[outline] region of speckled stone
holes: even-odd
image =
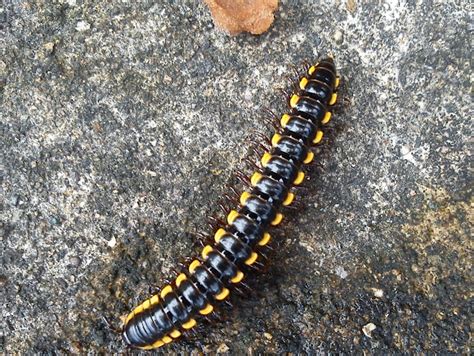
[[[146,1],[133,5],[122,2],[83,1],[32,2],[7,0],[0,12],[0,40],[1,210],[3,318],[4,349],[9,353],[114,353],[125,350],[120,338],[106,329],[99,315],[104,314],[119,324],[119,319],[148,294],[148,287],[161,284],[181,258],[195,252],[197,231],[207,231],[206,216],[218,212],[217,203],[229,184],[236,185],[235,170],[252,171],[243,161],[256,131],[271,133],[264,123],[262,106],[281,113],[286,105],[279,92],[292,65],[332,52],[345,82],[339,112],[334,115],[329,138],[317,158],[320,165],[309,169],[305,193],[298,193],[303,206],[273,236],[279,243],[267,271],[250,282],[255,291],[247,297],[232,296],[236,309],[222,312],[223,320],[214,325],[201,324],[196,333],[171,347],[175,352],[282,353],[469,353],[472,273],[472,188],[468,143],[472,136],[470,86],[469,16],[467,2],[454,1],[361,2],[282,1],[270,31],[258,37],[243,35],[231,38],[215,29],[205,5],[192,1]],[[369,323],[376,326],[367,337],[362,330]],[[335,31],[343,33],[343,41],[336,41]]]

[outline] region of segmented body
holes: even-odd
[[[326,58],[309,68],[305,76],[299,79],[298,88],[289,101],[290,111],[282,116],[280,121],[281,127],[271,138],[272,149],[263,155],[261,162],[263,168],[251,176],[250,181],[251,191],[242,193],[239,207],[228,214],[227,225],[216,230],[213,244],[204,247],[199,258],[195,259],[171,284],[165,286],[159,294],[153,296],[134,309],[127,317],[123,326],[122,336],[127,345],[147,350],[157,348],[171,342],[196,325],[200,315],[207,315],[213,312],[214,306],[228,297],[233,287],[238,285],[244,278],[244,273],[259,259],[259,250],[269,242],[271,237],[267,230],[272,226],[278,225],[282,220],[283,216],[280,210],[293,202],[295,196],[291,188],[303,182],[304,174],[300,169],[302,165],[310,163],[314,155],[310,147],[319,143],[323,137],[322,126],[330,121],[331,113],[328,108],[336,102],[339,79],[336,75],[335,65],[331,58]]]

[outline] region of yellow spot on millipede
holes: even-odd
[[[280,224],[283,218],[283,214],[279,213],[277,213],[275,219],[270,223],[272,226],[276,226],[276,225]]]
[[[170,332],[170,336],[176,339],[177,338],[181,336],[181,332],[178,330],[174,329],[174,330]]]
[[[281,134],[280,136],[278,133],[275,133],[272,138],[271,141],[273,147],[276,147],[281,138]]]
[[[294,94],[293,94],[290,99],[290,107],[293,108],[296,106],[299,100],[300,99],[298,95]]]
[[[266,152],[265,154],[264,152],[263,158],[262,156],[261,162],[264,168],[265,167],[266,167],[268,163],[272,157],[272,155],[270,153]]]
[[[205,315],[206,315],[212,312],[214,308],[213,307],[211,304],[207,304],[207,306],[199,311],[200,314]]]
[[[224,287],[220,293],[215,296],[216,299],[218,300],[222,300],[226,298],[230,293],[229,289],[228,289]]]
[[[192,273],[193,273],[196,268],[200,265],[200,262],[198,260],[194,260],[190,265],[189,268],[189,272]]]
[[[213,246],[207,245],[203,248],[201,255],[202,255],[203,259],[206,259],[209,253],[212,252],[213,248],[211,247]]]
[[[228,214],[227,219],[228,224],[231,225],[235,220],[238,216],[239,215],[237,211],[235,210],[230,210],[232,211]]]
[[[238,270],[236,274],[230,281],[233,283],[238,283],[242,280],[244,276],[243,272],[239,271]]]
[[[143,304],[140,304],[140,305],[136,307],[133,311],[134,314],[138,314],[142,312],[143,310]]]
[[[266,231],[263,235],[262,239],[258,242],[258,245],[261,246],[265,246],[270,241],[271,237],[272,236],[268,233]]]
[[[313,144],[317,144],[321,142],[322,139],[324,134],[323,131],[319,130],[316,133],[315,137],[313,141]]]
[[[310,67],[308,71],[308,74],[311,75],[313,74],[316,69],[316,67],[318,64],[319,63],[315,64],[316,65]]]
[[[172,342],[172,338],[168,336],[164,336],[162,339],[163,342],[167,344],[171,342]]]
[[[307,156],[303,162],[304,164],[308,164],[312,161],[314,157],[314,153],[312,151],[308,151]]]
[[[328,113],[327,111],[321,122],[322,124],[326,124],[330,121],[331,117],[331,112],[328,111]]]
[[[281,125],[284,129],[288,123],[290,119],[290,116],[287,114],[283,114],[281,119],[280,122]]]
[[[304,179],[304,173],[300,171],[297,176],[293,183],[294,185],[298,185],[302,183]]]
[[[124,325],[128,324],[128,323],[133,317],[135,315],[133,311],[129,313],[126,318],[124,322]]]
[[[240,198],[240,204],[243,206],[245,206],[246,202],[249,198],[251,195],[251,194],[247,192],[243,192]]]
[[[262,177],[262,174],[261,174],[257,172],[256,172],[252,175],[251,180],[251,182],[252,186],[256,186],[258,184]]]
[[[340,77],[338,77],[340,76],[336,77],[335,84],[335,88],[338,88],[340,84]]]
[[[153,305],[157,304],[159,302],[159,298],[158,294],[154,295],[150,298],[150,304]]]
[[[226,234],[226,232],[223,228],[219,228],[216,232],[214,238],[215,242],[218,243],[222,237]]]
[[[175,283],[177,284],[175,285],[179,287],[182,282],[187,279],[186,275],[184,273],[180,273],[176,279]]]
[[[290,205],[293,201],[295,197],[296,196],[292,193],[290,191],[287,195],[286,199],[284,200],[282,204],[285,206],[286,206]]]
[[[148,309],[151,305],[150,299],[148,299],[144,301],[142,305],[143,305],[143,309],[144,311]]]
[[[153,349],[154,348],[158,348],[164,345],[165,344],[162,340],[158,340],[151,345]]]
[[[259,255],[255,252],[252,252],[251,255],[245,262],[246,265],[251,265],[257,260],[258,256]]]
[[[171,291],[172,293],[172,287],[170,285],[166,285],[168,286],[165,286],[162,290],[160,294],[161,298],[164,299],[166,295],[170,293]]]
[[[196,325],[196,320],[194,319],[190,319],[190,320],[183,324],[182,325],[183,328],[187,330],[190,329]]]
[[[337,99],[337,93],[333,93],[329,102],[329,105],[334,105]]]
[[[300,89],[304,90],[305,89],[308,82],[308,79],[305,77],[303,77],[300,82],[299,85]]]

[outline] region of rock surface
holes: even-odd
[[[124,351],[122,341],[102,324],[101,313],[117,320],[146,296],[149,286],[161,284],[181,258],[196,251],[195,231],[206,231],[206,216],[217,212],[216,204],[228,184],[235,185],[234,170],[252,171],[243,161],[255,131],[271,132],[263,123],[262,106],[281,113],[286,105],[276,89],[285,85],[284,75],[304,59],[315,60],[318,55],[332,52],[345,79],[343,109],[333,117],[331,137],[318,157],[322,167],[311,168],[300,208],[274,236],[281,241],[266,273],[256,277],[254,292],[245,298],[233,296],[234,310],[223,313],[225,320],[199,328],[196,334],[172,346],[176,352],[280,353],[351,352],[446,352],[469,353],[472,283],[472,198],[468,141],[472,138],[470,87],[469,19],[467,2],[422,0],[375,5],[360,1],[314,2],[281,1],[275,22],[267,33],[258,37],[243,35],[232,38],[215,29],[206,5],[188,1],[129,4],[122,2],[89,2],[67,0],[50,3],[8,0],[1,11],[0,70],[2,191],[1,232],[3,247],[1,282],[3,294],[3,348],[9,353],[107,353]]]

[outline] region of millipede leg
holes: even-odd
[[[270,146],[271,145],[271,141],[267,134],[266,135],[260,132],[256,132],[256,130],[253,134],[255,138],[262,141],[262,143]]]
[[[107,328],[113,332],[117,334],[121,334],[123,331],[123,329],[112,325],[112,324],[108,319],[106,316],[102,315],[101,314],[101,318]]]
[[[285,100],[287,100],[289,96],[290,98],[291,93],[286,90],[287,89],[281,88],[276,89],[282,94]]]
[[[306,73],[308,71],[312,64],[306,60],[303,60],[302,65]]]
[[[227,300],[224,300],[223,304],[226,306],[230,308],[234,308],[233,307],[232,301],[231,303],[230,301],[226,299]]]
[[[272,119],[278,119],[278,117],[275,113],[275,112],[271,110],[271,109],[267,107],[263,107],[262,110],[263,111],[269,115]]]
[[[237,179],[243,184],[248,187],[250,186],[250,181],[249,177],[240,172],[237,172],[236,175]]]
[[[236,196],[230,195],[226,193],[225,195],[224,193],[224,196],[228,203],[231,204],[235,205],[239,203],[238,196]]]
[[[305,206],[300,202],[302,201],[295,201],[289,206],[285,207],[285,209],[292,211],[299,211]]]
[[[211,227],[213,231],[217,230],[220,226],[224,226],[228,223],[225,222],[221,219],[213,216],[209,216],[208,219],[208,223],[210,227]]]
[[[279,122],[278,118],[268,117],[263,117],[262,120],[265,124],[265,125],[269,127],[273,127],[274,130],[277,130],[279,127]],[[268,136],[264,135],[262,136],[266,137],[262,140],[265,142],[268,140]],[[255,136],[254,137],[255,139]]]
[[[272,253],[273,253],[275,249],[269,244],[265,245],[264,248],[268,250]]]
[[[254,170],[261,168],[255,163],[256,162],[251,160],[251,159],[247,157],[248,158],[244,158],[244,162],[254,169],[256,169]]]
[[[292,65],[290,65],[291,70],[292,70],[295,77],[299,79],[300,78],[300,74],[299,70],[296,66]]]
[[[218,206],[225,215],[227,215],[229,213],[230,209],[222,204],[220,203],[218,203]]]
[[[178,266],[182,269],[187,269],[188,265],[192,262],[193,258],[189,257],[187,257],[182,259],[178,262]]]
[[[255,263],[248,267],[249,268],[253,270],[258,272],[262,272],[264,267],[264,264],[260,262],[255,262]]]

